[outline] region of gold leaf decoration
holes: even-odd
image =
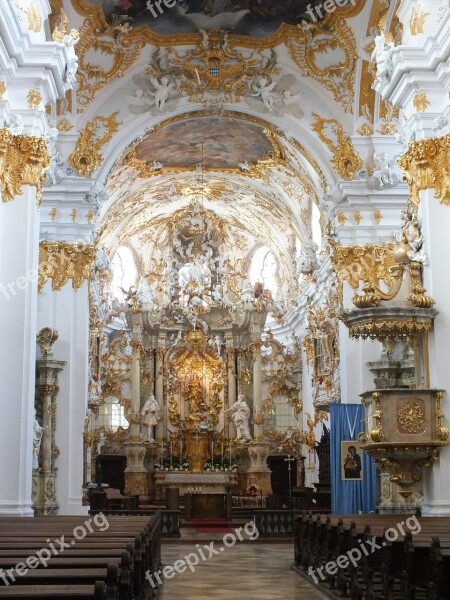
[[[364,293],[362,296],[355,294],[352,302],[359,308],[378,305],[381,300],[389,300],[395,297],[399,291],[403,276],[403,270],[397,263],[394,256],[395,244],[389,243],[384,245],[342,246],[337,244],[334,248],[331,259],[336,272],[338,281],[341,287],[345,281],[356,291],[362,282],[362,289]],[[384,292],[380,286],[382,282],[389,290]]]
[[[92,101],[100,90],[113,80],[121,78],[125,72],[137,59],[145,44],[143,40],[135,39],[136,30],[130,33],[126,26],[111,27],[103,33],[99,33],[95,28],[91,19],[85,19],[80,30],[80,40],[77,46],[77,54],[79,61],[77,76],[78,83],[77,94],[78,112],[82,112]],[[90,56],[105,55],[111,59],[111,67],[106,69],[101,65],[101,61],[99,57],[99,64],[93,64],[87,61],[88,51]]]
[[[118,111],[107,117],[99,116],[90,121],[84,128],[80,134],[74,152],[69,155],[68,159],[70,163],[80,176],[89,177],[100,166],[103,159],[100,151],[103,146],[110,141],[113,135],[118,129],[121,123],[116,120]]]
[[[420,4],[413,7],[409,23],[410,27],[410,32],[413,37],[419,34],[423,33],[424,29],[425,19],[430,13],[425,12]]]
[[[42,97],[40,91],[36,89],[30,89],[27,95],[27,104],[30,109],[38,109],[42,101]]]
[[[45,139],[31,136],[14,136],[6,129],[0,129],[0,185],[3,202],[10,201],[22,193],[22,185],[27,184],[37,187],[37,203],[39,206],[42,196],[42,185],[45,175],[45,169],[50,165],[50,160]]]
[[[416,94],[415,95],[413,99],[413,104],[416,111],[417,112],[424,112],[430,104],[429,100],[424,92],[420,92]]]
[[[91,265],[95,259],[96,250],[94,245],[86,244],[72,244],[65,242],[42,241],[40,245],[38,287],[40,293],[48,279],[52,279],[52,289],[56,291],[60,290],[70,278],[72,280],[72,285],[75,290],[79,289],[85,280],[89,277]]]
[[[435,196],[442,204],[450,205],[450,163],[449,159],[450,151],[450,132],[444,136],[440,138],[426,139],[410,142],[407,151],[398,161],[401,168],[405,173],[405,179],[408,181],[410,193],[410,202],[417,208],[420,201],[420,190],[435,188]]]
[[[356,67],[358,56],[356,49],[356,44],[352,30],[343,19],[334,20],[330,29],[324,29],[326,26],[324,22],[320,25],[315,24],[307,32],[299,29],[297,37],[287,39],[285,43],[292,58],[304,75],[314,79],[333,94],[334,99],[341,104],[346,112],[353,113],[354,89]],[[344,58],[342,62],[324,66],[319,65],[321,56],[328,51],[343,52]]]
[[[313,113],[316,122],[312,125],[312,129],[317,132],[320,138],[327,146],[333,154],[332,164],[333,164],[337,173],[346,181],[351,181],[356,173],[362,168],[363,162],[361,157],[354,148],[350,139],[345,133],[341,124],[336,119],[324,119],[317,114]],[[336,141],[327,135],[327,130],[331,132]]]
[[[28,22],[28,29],[33,32],[38,33],[41,31],[42,19],[39,8],[39,5],[34,2],[30,2],[25,12]]]

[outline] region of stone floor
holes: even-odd
[[[204,561],[199,557],[199,564],[192,573],[189,569],[182,573],[175,573],[174,577],[164,582],[161,595],[162,600],[233,600],[240,598],[247,600],[298,600],[303,598],[310,600],[321,600],[328,598],[314,584],[307,581],[290,568],[293,561],[293,546],[291,542],[284,544],[258,543],[252,542],[238,543],[226,549],[214,535],[207,542],[203,535],[198,538],[199,549],[195,544],[163,543],[163,565],[171,566],[191,553],[199,554],[201,548],[206,558],[210,552],[202,547],[215,538],[214,546],[220,553]],[[196,560],[193,556],[192,563]]]

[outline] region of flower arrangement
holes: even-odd
[[[175,456],[168,456],[170,457],[161,458],[160,462],[155,464],[155,469],[159,470],[168,471],[189,471],[190,467],[189,462],[183,462],[179,457]]]
[[[205,463],[204,470],[211,471],[227,471],[239,468],[233,459],[221,457],[215,457],[209,460]]]

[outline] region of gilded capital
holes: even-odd
[[[421,200],[419,194],[421,190],[435,188],[435,196],[443,204],[450,205],[450,172],[449,163],[450,141],[450,132],[444,136],[440,138],[426,139],[410,142],[407,151],[398,161],[401,168],[405,173],[405,180],[409,183],[410,196],[410,200],[416,208]]]
[[[47,280],[52,279],[52,289],[56,291],[60,290],[70,278],[72,280],[72,285],[75,290],[79,289],[84,281],[88,279],[92,263],[95,259],[95,246],[90,244],[72,244],[64,242],[41,241],[40,246],[38,288],[40,293]]]
[[[42,186],[45,175],[45,169],[50,165],[50,159],[45,138],[21,135],[13,136],[8,129],[4,128],[0,131],[0,186],[3,202],[9,202],[22,193],[22,186],[26,184],[35,186],[37,190],[37,203],[39,207],[42,197]]]

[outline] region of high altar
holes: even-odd
[[[301,408],[299,384],[300,374],[299,344],[287,349],[264,330],[268,313],[276,313],[277,307],[271,293],[261,284],[251,282],[238,253],[243,241],[236,240],[235,255],[222,253],[223,242],[229,234],[220,220],[195,201],[173,221],[169,242],[152,261],[150,270],[137,288],[129,288],[124,301],[117,304],[113,321],[103,331],[103,340],[94,338],[98,376],[91,379],[88,417],[86,421],[86,480],[93,480],[94,456],[109,453],[126,454],[125,493],[146,499],[163,500],[168,487],[178,487],[181,495],[191,492],[222,493],[254,486],[263,495],[272,493],[267,457],[281,443],[277,431],[276,398],[288,406],[292,418],[283,416],[283,433],[290,423],[296,424]],[[98,283],[102,294],[111,281],[109,267],[106,261],[97,271]],[[152,395],[156,398],[150,423],[154,425],[146,426],[144,405]],[[128,423],[112,426],[112,411],[121,412]]]

